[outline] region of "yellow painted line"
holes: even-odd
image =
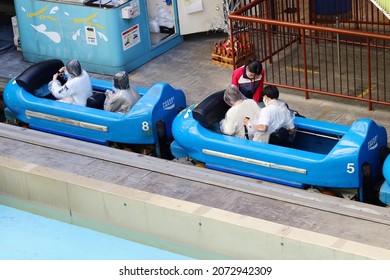
[[[363,97],[369,92],[369,88],[368,88],[365,90],[359,95],[356,97]],[[376,84],[372,84],[374,85],[371,85],[371,90],[374,90],[372,89],[376,88]]]
[[[292,70],[304,72],[306,71],[302,68],[291,67],[287,67],[287,69]],[[319,74],[319,72],[310,70],[307,70],[308,73],[317,74]]]
[[[137,73],[130,75],[129,78],[132,78],[138,76],[138,73]]]

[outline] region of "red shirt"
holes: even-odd
[[[248,98],[252,98],[253,99],[257,102],[261,102],[262,100],[262,92],[264,84],[264,69],[262,70],[260,75],[255,77],[255,79],[249,79],[246,74],[245,67],[246,66],[243,66],[233,71],[232,76],[232,81],[231,83],[237,86],[242,93]]]

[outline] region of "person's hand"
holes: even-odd
[[[110,90],[106,90],[106,94],[108,97],[112,97],[113,93],[114,92]]]
[[[58,79],[58,77],[59,73],[55,73],[53,76],[52,80],[54,81]]]
[[[59,75],[64,74],[65,72],[65,66],[61,67],[58,71],[58,72],[53,75],[53,81],[57,80]]]
[[[294,128],[292,129],[288,129],[289,134],[291,135],[295,135],[296,133],[296,129]]]

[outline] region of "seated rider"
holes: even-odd
[[[267,143],[269,142],[270,134],[274,132],[283,127],[287,129],[292,136],[295,132],[295,128],[294,121],[292,115],[285,102],[279,100],[279,90],[274,86],[270,85],[265,87],[263,91],[263,99],[265,107],[261,109],[261,112],[257,120],[248,120],[243,118],[243,124],[249,128],[249,134],[254,133],[253,141],[257,141]]]
[[[91,83],[90,78],[87,72],[81,68],[81,63],[77,60],[74,59],[69,61],[66,65],[60,69],[58,73],[54,74],[52,81],[50,81],[48,86],[50,91],[54,97],[56,97],[59,101],[77,105],[85,106],[88,98],[92,95],[92,87]],[[59,75],[64,73],[67,79],[67,80],[63,86],[59,80]]]
[[[256,119],[258,114],[260,113],[260,108],[256,102],[252,99],[247,99],[239,90],[237,86],[233,85],[229,85],[229,87],[225,90],[224,95],[224,100],[231,108],[226,112],[225,117],[220,123],[220,128],[221,132],[225,134],[242,138],[246,137],[245,129],[242,120],[243,118]]]
[[[129,83],[129,78],[125,70],[115,74],[113,78],[113,82],[114,92],[110,91],[106,91],[106,98],[104,104],[104,110],[114,112],[123,113],[127,113],[133,106],[141,97],[137,89]]]

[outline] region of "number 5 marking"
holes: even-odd
[[[348,163],[347,166],[347,173],[350,173],[351,174],[355,172],[355,170],[354,163]]]

